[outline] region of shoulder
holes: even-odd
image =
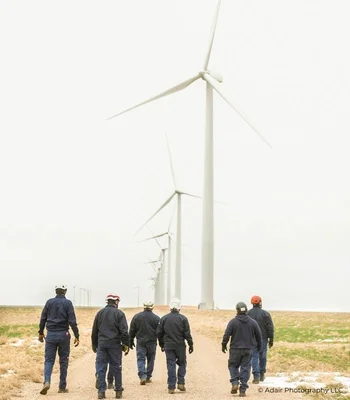
[[[271,316],[269,312],[265,310],[262,309],[262,313],[263,313],[265,317],[270,318],[271,318]]]

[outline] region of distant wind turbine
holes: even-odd
[[[155,96],[122,111],[107,119],[113,118],[146,104],[180,91],[186,88],[198,79],[203,79],[206,83],[206,117],[204,163],[203,205],[202,244],[201,293],[201,299],[200,308],[205,309],[214,309],[214,211],[214,195],[213,191],[214,185],[213,156],[213,90],[215,90],[225,101],[229,106],[233,108],[266,144],[271,147],[264,137],[260,133],[252,124],[244,114],[233,102],[228,100],[227,96],[223,92],[219,84],[223,81],[221,74],[208,69],[212,49],[221,2],[221,0],[219,0],[217,6],[213,21],[213,25],[205,58],[202,69],[195,75]],[[162,208],[178,193],[176,192],[163,204]],[[180,195],[177,202],[181,201]]]

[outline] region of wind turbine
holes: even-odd
[[[221,1],[219,0],[217,4],[207,50],[202,68],[197,74],[182,82],[144,101],[122,111],[107,119],[111,119],[146,104],[180,91],[186,88],[199,79],[204,80],[206,85],[206,101],[204,165],[203,208],[202,241],[201,292],[201,299],[200,308],[205,309],[214,309],[214,222],[214,197],[213,144],[213,90],[215,90],[225,101],[229,106],[233,108],[266,144],[271,147],[264,137],[260,133],[252,124],[242,111],[233,102],[228,100],[227,96],[223,92],[220,86],[223,78],[221,74],[208,69],[213,44],[216,30]],[[168,203],[176,193],[174,193],[161,208]]]
[[[160,273],[161,267],[157,267],[156,265],[160,262],[159,258],[158,260],[155,260],[144,263],[147,264],[152,264],[152,266],[156,274],[151,280],[154,282],[152,287],[154,287],[154,301],[155,305],[160,305],[161,292],[160,277]]]
[[[181,299],[182,289],[181,291],[182,283],[181,285],[182,273],[182,195],[184,195],[196,198],[200,198],[201,197],[185,192],[181,191],[177,189],[178,187],[176,182],[174,168],[171,155],[171,152],[167,136],[166,137],[167,145],[170,163],[172,178],[174,186],[174,191],[170,197],[166,200],[150,218],[137,230],[136,234],[142,230],[145,225],[149,222],[166,206],[170,203],[175,196],[177,196],[177,216],[176,239],[176,254],[175,277],[175,297]],[[171,218],[167,232],[168,234],[169,244],[168,249],[172,248],[171,247],[170,238],[170,228],[172,220],[172,216]],[[169,281],[170,277],[168,272],[168,289],[170,282]],[[170,268],[170,263],[167,267]],[[164,234],[160,235],[164,237]]]

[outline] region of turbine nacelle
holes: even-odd
[[[205,74],[209,75],[218,82],[221,83],[223,82],[223,75],[219,72],[218,71],[202,70],[200,73],[200,74],[203,80]]]

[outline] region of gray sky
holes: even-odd
[[[106,294],[113,292],[120,294],[124,306],[135,304],[137,293],[133,286],[140,284],[141,300],[151,296],[150,280],[152,269],[142,263],[159,255],[156,243],[137,243],[151,233],[146,228],[136,238],[132,235],[172,192],[173,186],[166,148],[165,131],[169,136],[179,188],[197,194],[202,194],[205,84],[200,80],[184,91],[109,121],[105,118],[195,75],[202,66],[216,0],[163,0],[26,2],[9,0],[0,2],[1,65],[0,70],[0,175],[1,193],[0,226],[1,304],[41,304],[54,293],[53,286],[62,282],[69,286],[68,297],[73,298],[73,287],[86,288],[92,290],[92,304],[103,305]],[[252,295],[260,294],[267,309],[350,310],[348,299],[350,250],[350,185],[348,175],[350,168],[349,146],[350,58],[348,49],[350,4],[346,1],[249,1],[223,0],[209,68],[221,71],[224,77],[223,90],[248,116],[272,145],[271,151],[225,102],[215,94],[214,105],[215,165],[215,198],[229,205],[215,204],[215,303],[222,308],[232,307],[240,300],[248,302]],[[198,304],[200,296],[201,200],[183,198],[183,304]],[[154,234],[166,231],[172,210],[170,206],[149,225]]]

